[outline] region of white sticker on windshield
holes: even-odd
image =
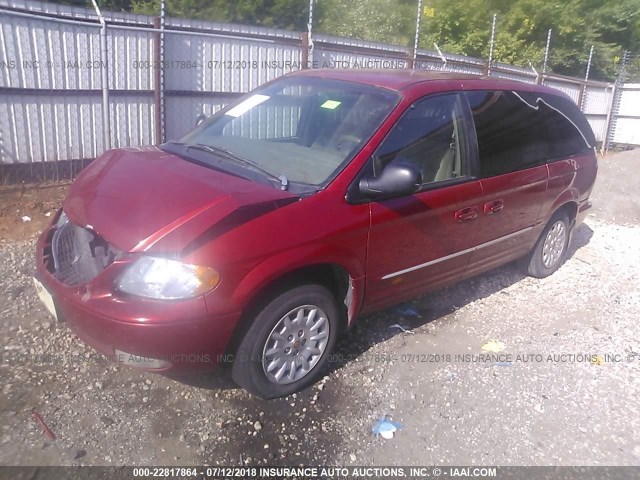
[[[331,109],[335,109],[337,107],[341,104],[341,102],[333,100],[327,100],[320,106],[323,108]]]
[[[226,111],[226,115],[234,117],[238,117],[242,115],[252,108],[256,106],[270,98],[269,96],[257,94],[253,95],[234,107],[227,112]]]

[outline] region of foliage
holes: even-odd
[[[105,10],[114,11],[128,11],[132,10],[132,4],[131,0],[98,0],[97,2],[100,8]],[[53,1],[53,3],[58,3],[66,5],[86,7],[92,8],[93,6],[91,0],[59,0],[57,1]]]
[[[443,50],[484,58],[488,58],[492,17],[495,12],[498,16],[494,58],[498,62],[535,67],[539,72],[542,68],[548,29],[552,30],[549,64],[550,70],[563,74],[580,76],[584,75],[590,48],[594,44],[596,54],[591,72],[591,77],[608,78],[614,77],[617,70],[615,58],[621,54],[622,48],[640,50],[640,0],[568,0],[519,0],[515,1],[495,0],[432,0],[437,12],[436,17],[427,21],[421,33],[421,45],[427,47],[437,42]]]
[[[308,4],[304,1],[293,0],[166,0],[167,16],[229,22],[301,30],[305,30],[308,17]],[[160,10],[160,0],[131,0],[133,11],[141,14],[158,15]]]
[[[620,57],[622,48],[640,53],[640,0],[424,0],[422,6],[435,9],[435,17],[421,15],[420,47],[434,51],[436,43],[442,51],[484,58],[488,58],[493,14],[497,13],[497,28],[493,59],[498,62],[542,69],[548,30],[552,29],[551,45],[548,69],[556,73],[579,76],[584,76],[591,44],[596,48],[590,78],[611,79],[619,69],[615,59]],[[320,23],[320,28],[329,33],[393,42],[408,46],[412,46],[415,27],[416,1],[390,0],[324,0],[326,13]]]
[[[315,23],[319,31],[329,34],[403,45],[408,45],[415,33],[416,0],[411,0],[322,0],[317,2],[318,19]]]
[[[613,78],[618,70],[616,59],[620,59],[622,48],[640,54],[640,0],[423,0],[423,6],[435,9],[435,16],[421,16],[420,47],[433,50],[436,43],[442,51],[484,58],[488,58],[492,17],[495,12],[498,16],[494,61],[542,69],[547,32],[553,29],[548,69],[557,73],[578,76],[584,75],[590,47],[594,44],[596,52],[591,72],[592,78]],[[418,0],[315,0],[314,31],[396,44],[408,47],[413,45]],[[168,16],[230,22],[300,30],[305,30],[308,17],[308,0],[166,0]],[[107,10],[130,10],[141,14],[158,15],[160,0],[98,0],[101,7]],[[90,6],[91,0],[59,0],[59,3]]]

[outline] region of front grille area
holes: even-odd
[[[107,242],[92,231],[66,221],[54,231],[51,242],[51,255],[54,262],[48,262],[51,273],[63,283],[72,286],[81,285],[90,281],[109,265],[113,262],[118,252],[110,246]]]

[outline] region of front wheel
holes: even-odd
[[[287,291],[274,298],[260,311],[239,345],[232,369],[232,378],[239,385],[252,393],[265,398],[275,398],[288,395],[298,391],[313,383],[325,367],[330,353],[334,348],[340,325],[339,312],[333,295],[325,287],[318,285],[304,285]]]
[[[525,269],[528,274],[537,278],[543,278],[552,274],[561,266],[565,259],[570,237],[569,232],[570,224],[568,216],[563,213],[556,213],[545,227],[531,253],[523,259]]]

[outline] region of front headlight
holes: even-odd
[[[144,256],[136,260],[126,271],[117,283],[117,288],[121,291],[133,295],[157,299],[181,299],[192,298],[203,294],[217,286],[220,280],[220,274],[212,268],[187,264],[179,261],[165,258]]]

